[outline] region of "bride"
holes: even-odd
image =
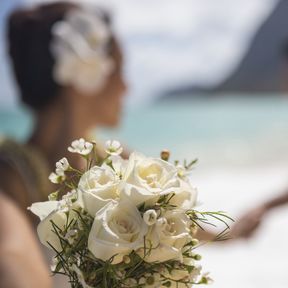
[[[67,148],[73,140],[89,136],[91,129],[101,125],[113,127],[118,124],[121,114],[122,98],[125,92],[126,88],[122,75],[122,54],[118,43],[112,31],[108,15],[101,10],[89,7],[89,9],[70,2],[55,2],[57,3],[43,4],[27,9],[21,9],[13,12],[8,21],[8,47],[12,65],[22,102],[28,106],[35,114],[35,128],[26,143],[18,143],[10,139],[5,139],[0,142],[0,187],[23,211],[34,202],[47,200],[47,195],[55,189],[46,177],[54,169],[54,163],[67,154]],[[74,167],[82,166],[80,161],[69,154],[69,160]]]
[[[89,132],[96,126],[114,126],[118,124],[121,112],[122,97],[126,88],[122,76],[122,53],[117,41],[112,33],[109,18],[100,10],[89,10],[68,2],[56,2],[58,3],[40,5],[31,9],[23,9],[13,12],[9,19],[8,28],[8,37],[9,51],[13,69],[18,86],[22,102],[30,107],[35,114],[36,124],[32,134],[26,144],[20,144],[8,139],[2,141],[0,149],[0,162],[1,188],[5,191],[24,209],[33,202],[44,200],[51,189],[46,180],[49,171],[54,170],[54,163],[67,154],[67,148],[73,140],[83,137],[89,137]],[[72,158],[73,165],[77,166],[82,165]]]

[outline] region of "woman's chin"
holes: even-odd
[[[112,119],[112,117],[109,119],[105,119],[105,121],[102,121],[101,126],[108,128],[117,128],[119,126],[120,122],[120,117],[113,117]]]

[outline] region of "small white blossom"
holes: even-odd
[[[66,179],[66,176],[64,175],[59,175],[53,172],[48,176],[50,177],[48,177],[51,182],[55,184],[58,184],[62,182]]]
[[[67,193],[68,194],[63,195],[62,199],[65,200],[71,200],[72,202],[76,201],[78,196],[77,191],[78,190],[73,189],[72,191]]]
[[[178,177],[182,178],[183,179],[188,179],[186,178],[190,175],[191,171],[187,170],[183,165],[178,164],[176,167],[178,173]]]
[[[106,140],[105,147],[106,149],[105,150],[107,154],[112,155],[119,155],[123,152],[123,148],[120,143],[119,141],[113,140],[108,140],[107,142]]]
[[[209,273],[205,272],[202,276],[202,282],[204,279],[205,282],[203,283],[208,284],[213,284],[214,281],[213,280],[209,275]]]
[[[66,171],[67,171],[70,166],[68,161],[65,157],[56,162],[56,167],[55,172],[53,172],[49,175],[49,179],[52,183],[57,184],[61,183],[62,182],[66,179],[65,172]]]
[[[68,151],[72,153],[77,153],[83,155],[87,155],[91,152],[93,148],[93,144],[84,140],[85,139],[81,138],[77,140],[75,140],[72,142],[70,147],[68,147]]]
[[[69,243],[71,245],[73,244],[76,239],[76,238],[78,234],[78,230],[77,229],[74,229],[70,230],[66,233],[65,238]]]
[[[60,159],[57,163],[56,161],[56,173],[57,175],[61,175],[63,176],[70,166],[68,161],[67,158],[63,157],[65,158]]]
[[[62,197],[62,200],[58,201],[58,210],[65,212],[69,211],[73,204],[77,199],[78,195],[76,190],[75,189],[73,190]]]
[[[63,212],[68,212],[71,207],[72,207],[72,201],[69,199],[63,199],[59,201],[58,202],[57,210]]]
[[[151,210],[147,210],[143,215],[143,219],[147,225],[151,226],[152,225],[156,223],[157,219],[157,214],[155,210],[153,209],[149,209]]]
[[[125,264],[129,264],[131,262],[131,258],[127,255],[124,255],[123,260],[123,261]]]

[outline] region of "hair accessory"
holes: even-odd
[[[51,49],[52,53],[55,58],[55,65],[53,75],[56,82],[61,85],[70,85],[83,92],[92,93],[98,91],[103,87],[114,68],[114,62],[108,54],[107,44],[111,38],[111,30],[101,17],[95,11],[84,9],[76,9],[67,13],[64,19],[55,23],[52,29],[52,33],[53,37],[51,45]]]

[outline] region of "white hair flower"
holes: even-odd
[[[108,140],[107,142],[106,140],[105,147],[105,152],[110,155],[119,155],[123,152],[123,148],[120,143],[119,141],[115,140]]]
[[[72,153],[76,153],[86,156],[84,155],[89,155],[87,154],[91,153],[91,152],[93,148],[93,144],[84,140],[85,139],[81,138],[77,140],[75,140],[72,142],[70,147],[68,147],[68,151]]]
[[[54,76],[55,81],[62,85],[70,85],[83,92],[92,93],[101,89],[106,82],[114,67],[113,61],[107,50],[107,45],[111,36],[111,32],[108,26],[95,11],[86,9],[77,9],[67,13],[64,20],[55,23],[52,29],[53,38],[51,44],[52,53],[55,59]]]

